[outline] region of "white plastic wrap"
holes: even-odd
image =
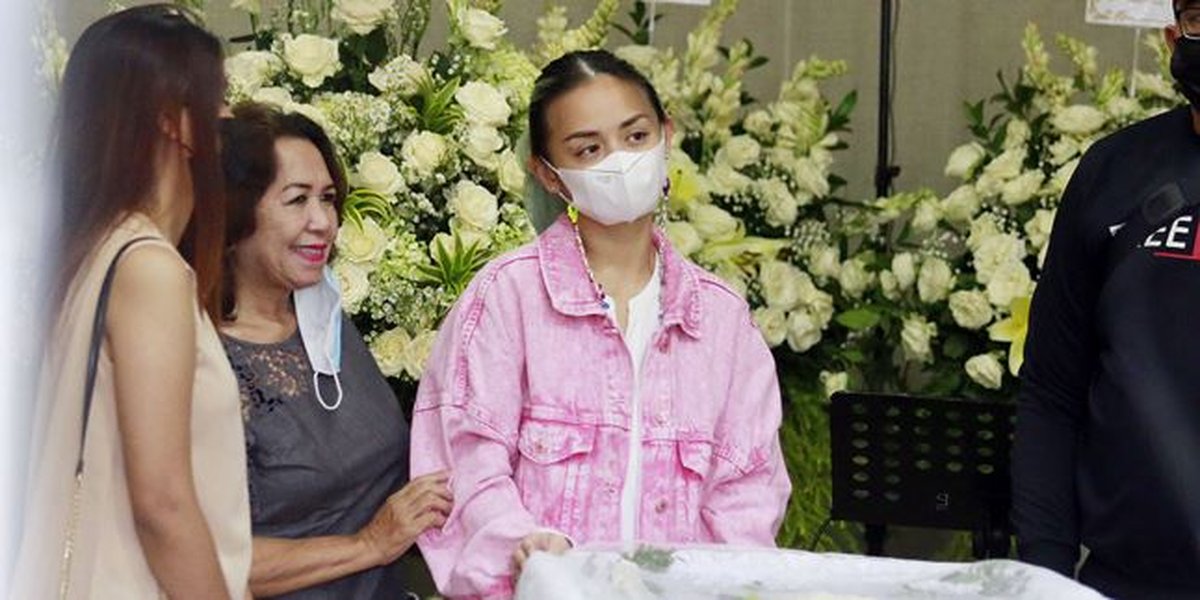
[[[853,600],[897,598],[961,600],[976,599],[1096,600],[1103,596],[1088,588],[1048,570],[1015,561],[997,560],[974,563],[942,563],[836,554],[818,554],[797,551],[706,547],[681,549],[630,560],[617,551],[582,549],[560,556],[537,554],[530,559],[517,586],[516,600]]]

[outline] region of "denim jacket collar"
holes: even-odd
[[[540,235],[537,242],[539,264],[545,286],[554,310],[569,316],[605,315],[605,309],[597,302],[596,294],[577,243],[573,226],[564,214]],[[676,325],[693,338],[699,338],[701,313],[700,283],[695,272],[687,267],[685,260],[680,256],[660,229],[655,227],[653,233],[653,242],[660,252],[663,273],[661,306],[663,327]]]

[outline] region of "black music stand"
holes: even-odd
[[[1011,531],[1008,518],[1011,495],[1009,468],[1015,407],[1010,404],[972,400],[926,398],[897,395],[840,392],[832,397],[830,415],[833,493],[831,519],[862,522],[867,526],[868,554],[881,555],[887,525],[972,531],[975,559],[1008,557]]]

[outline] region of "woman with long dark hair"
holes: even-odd
[[[224,89],[221,44],[186,12],[169,5],[147,5],[106,16],[87,28],[71,54],[62,83],[55,146],[62,215],[58,233],[63,241],[54,300],[57,316],[53,323],[37,401],[27,513],[12,598],[245,598],[251,550],[242,424],[236,383],[211,320],[218,315],[224,228],[222,180],[216,140]]]
[[[782,407],[772,357],[742,298],[715,277],[683,258],[654,224],[654,213],[668,186],[666,157],[674,128],[651,84],[628,64],[604,50],[569,53],[547,65],[536,82],[530,107],[530,171],[558,207],[569,209],[527,246],[493,261],[476,276],[443,324],[419,389],[413,417],[412,474],[451,469],[455,507],[443,527],[418,539],[440,591],[450,597],[508,597],[524,561],[535,551],[563,551],[573,543],[723,543],[773,546],[790,488],[777,435]]]

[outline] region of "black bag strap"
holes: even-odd
[[[1121,227],[1113,236],[1106,266],[1105,280],[1130,253],[1141,246],[1142,242],[1157,229],[1187,209],[1200,205],[1200,180],[1190,179],[1179,179],[1165,184],[1146,196]]]
[[[107,306],[112,284],[120,257],[132,246],[143,241],[162,239],[154,236],[141,236],[128,241],[120,247],[110,262],[101,286],[92,325],[85,384],[83,392],[83,403],[81,439],[75,473],[78,477],[84,470],[84,453],[94,387],[97,374],[98,362],[102,340],[104,335]]]

